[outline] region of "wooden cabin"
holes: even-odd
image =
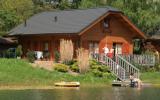
[[[61,11],[47,12],[43,12],[35,15],[30,18],[23,23],[11,30],[9,33],[10,36],[14,36],[18,38],[18,42],[22,45],[24,54],[26,54],[27,50],[40,51],[48,50],[50,52],[51,56],[51,60],[54,59],[54,52],[55,50],[59,50],[60,42],[61,39],[71,39],[73,42],[75,50],[80,47],[90,51],[88,52],[94,52],[95,48],[99,48],[99,52],[102,53],[104,52],[103,49],[106,44],[109,49],[113,48],[114,50],[114,54],[132,54],[133,52],[133,39],[137,38],[142,39],[146,38],[143,32],[138,29],[121,11],[111,7],[105,7],[103,8],[82,9],[76,10],[67,10]]]

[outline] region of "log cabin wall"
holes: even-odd
[[[53,60],[54,58],[54,51],[59,50],[60,44],[60,40],[63,39],[71,39],[73,42],[74,46],[74,50],[76,50],[78,48],[78,44],[79,38],[77,35],[26,35],[28,36],[23,36],[19,37],[19,44],[21,44],[23,49],[24,55],[25,56],[27,52],[27,50],[39,51],[43,51],[44,49],[44,43],[48,43],[48,48],[51,55],[51,58],[49,59]]]

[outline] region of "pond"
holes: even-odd
[[[93,87],[89,88],[83,87],[79,89],[58,89],[38,90],[0,90],[0,100],[160,100],[160,88],[148,87],[140,89],[140,90],[136,88],[118,87]]]

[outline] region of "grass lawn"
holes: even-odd
[[[144,72],[146,73],[141,73],[141,80],[144,82],[156,84],[160,84],[160,72]]]
[[[81,82],[81,84],[89,85],[93,84],[94,85],[106,85],[110,84],[113,79],[113,77],[103,78],[94,77],[93,74],[89,73],[88,73],[84,75],[73,76],[67,73],[62,73],[54,71],[49,71],[39,68],[34,68],[27,62],[23,60],[11,59],[0,59],[0,85],[3,86],[9,85],[7,86],[14,85],[36,86],[38,85],[43,86],[52,85],[55,83],[53,82],[66,81],[77,81]]]
[[[111,83],[114,78],[112,77],[101,77],[103,78],[96,77],[91,73],[86,73],[88,74],[82,75],[74,76],[67,73],[63,73],[55,71],[49,71],[44,69],[38,68],[34,68],[27,62],[23,60],[11,59],[0,59],[0,86],[53,86],[55,82],[64,81],[79,81],[82,85],[86,86],[90,85],[95,86],[93,85],[97,86],[111,85]],[[144,72],[146,73],[141,73],[141,79],[144,83],[145,82],[156,84],[160,84],[160,72]]]

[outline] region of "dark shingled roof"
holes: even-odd
[[[78,33],[88,26],[100,17],[107,13],[107,12],[111,11],[116,12],[120,12],[120,11],[114,8],[109,7],[105,7],[103,8],[96,8],[88,9],[70,10],[61,11],[49,12],[43,12],[35,15],[26,21],[26,25],[25,27],[25,23],[23,23],[13,29],[9,32],[9,35],[19,35],[36,34],[45,34],[62,33]],[[55,21],[55,17],[57,16],[57,21]]]

